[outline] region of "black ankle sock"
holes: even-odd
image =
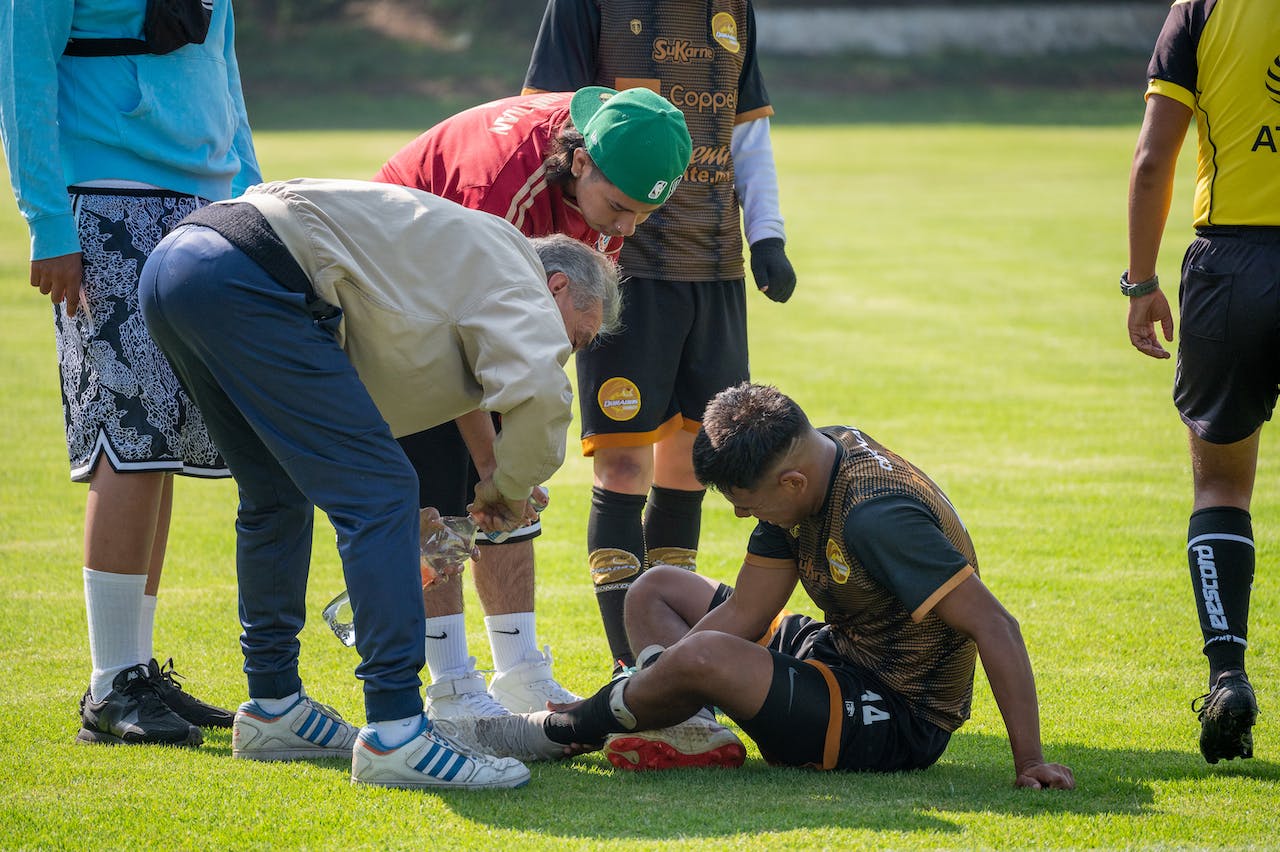
[[[645,547],[641,515],[646,499],[643,495],[628,495],[593,486],[587,534],[590,567],[598,604],[612,657],[627,666],[633,665],[634,660],[626,634],[624,619],[624,601],[627,590],[643,570]]]
[[[586,700],[569,710],[555,712],[549,715],[544,722],[544,730],[549,738],[556,742],[566,745],[577,743],[600,747],[609,734],[627,730],[615,717],[610,706],[610,694],[617,682],[611,681]]]
[[[1243,670],[1247,642],[1249,601],[1255,566],[1255,555],[1250,513],[1234,507],[1211,507],[1196,511],[1190,516],[1187,553],[1196,605],[1205,644],[1203,650],[1209,662],[1211,686],[1221,672],[1236,669]]]

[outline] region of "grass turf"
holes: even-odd
[[[11,201],[0,215],[0,566],[7,675],[0,684],[0,848],[268,848],[719,848],[1270,847],[1280,827],[1280,767],[1272,715],[1280,669],[1276,662],[1277,446],[1265,432],[1253,515],[1259,543],[1249,664],[1262,706],[1255,760],[1207,767],[1196,750],[1197,724],[1186,704],[1203,690],[1204,671],[1183,554],[1190,491],[1183,432],[1169,399],[1173,362],[1151,362],[1129,348],[1116,281],[1125,259],[1124,217],[1127,171],[1141,103],[1130,125],[1080,118],[1071,98],[1038,95],[1022,100],[1028,114],[1064,116],[1060,124],[1016,121],[1020,106],[1000,106],[1008,121],[777,124],[774,136],[791,254],[801,283],[786,306],[750,294],[753,376],[793,395],[818,423],[853,423],[918,463],[946,489],[974,534],[984,579],[1021,622],[1038,679],[1046,754],[1074,768],[1080,789],[1066,794],[1015,790],[1002,722],[979,671],[973,713],[937,766],[898,776],[828,774],[766,767],[752,746],[743,771],[635,775],[612,771],[598,755],[534,768],[532,784],[517,792],[428,794],[350,788],[343,762],[265,765],[231,760],[229,733],[210,733],[202,749],[92,748],[72,744],[88,668],[79,564],[84,488],[67,483],[48,304],[26,286],[26,236]],[[173,656],[192,693],[227,706],[243,701],[233,563],[234,488],[229,484],[180,479],[156,634],[157,652]],[[572,453],[556,478],[538,552],[540,634],[554,648],[560,680],[582,694],[608,676],[606,649],[584,563],[590,464]],[[364,719],[354,653],[327,633],[318,611],[343,584],[330,530],[321,518],[317,526],[301,671],[310,691],[358,723]],[[264,131],[257,142],[266,177],[367,176],[413,132],[400,130],[336,132]],[[713,493],[705,502],[701,571],[731,581],[750,529]],[[1191,158],[1184,157],[1161,272],[1172,283],[1188,235]],[[482,666],[490,659],[478,607],[468,581],[468,634]],[[792,608],[813,612],[799,592]]]

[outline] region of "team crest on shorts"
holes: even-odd
[[[631,19],[630,24],[630,29],[633,35],[640,35],[642,31],[642,22],[638,19]]]
[[[720,12],[712,17],[712,33],[716,42],[730,53],[737,54],[741,48],[738,38],[736,22],[731,14],[726,12]]]
[[[598,392],[598,404],[601,411],[609,418],[616,421],[626,421],[632,419],[638,414],[641,404],[640,392],[634,382],[624,377],[614,377],[604,382]]]
[[[827,540],[826,555],[830,574],[835,583],[843,585],[848,581],[851,571],[848,558],[844,554],[840,545],[835,538]]]

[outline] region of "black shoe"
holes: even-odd
[[[158,695],[171,710],[191,724],[199,727],[232,728],[234,720],[234,712],[208,704],[183,691],[182,687],[178,682],[182,676],[173,671],[173,661],[170,657],[163,667],[153,657],[148,664],[149,676]]]
[[[113,680],[111,692],[100,702],[94,702],[88,691],[81,701],[82,728],[76,738],[77,742],[108,745],[127,744],[162,744],[194,747],[203,743],[200,730],[169,709],[154,687],[147,666],[136,665],[119,673]]]
[[[1200,750],[1208,763],[1215,764],[1221,759],[1249,758],[1253,756],[1252,728],[1256,721],[1258,709],[1254,692],[1244,672],[1233,670],[1220,674],[1210,692],[1192,701],[1191,708],[1197,712],[1202,726],[1200,737]]]

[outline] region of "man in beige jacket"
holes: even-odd
[[[565,236],[530,241],[506,221],[411,188],[355,181],[304,179],[258,185],[237,200],[208,206],[161,242],[144,269],[140,292],[146,325],[200,409],[239,486],[237,568],[249,697],[235,717],[233,755],[274,761],[352,755],[354,782],[403,787],[508,787],[526,784],[529,772],[520,763],[456,749],[422,714],[423,619],[418,564],[417,477],[393,437],[421,430],[479,408],[503,415],[503,430],[495,445],[496,471],[477,486],[471,513],[485,530],[515,529],[532,513],[527,497],[562,464],[573,395],[563,367],[569,356],[617,321],[617,271],[603,255]],[[304,621],[314,506],[323,510],[334,525],[354,613],[368,724],[360,732],[304,693],[298,673],[298,633]]]

